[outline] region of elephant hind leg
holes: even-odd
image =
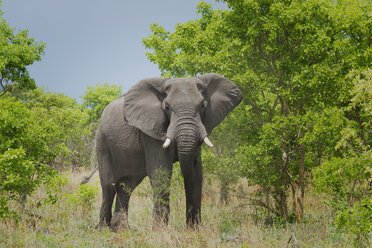
[[[104,141],[104,138],[99,129],[98,131],[96,141],[96,147],[99,170],[100,181],[102,189],[102,201],[100,213],[100,220],[98,226],[99,227],[109,226],[111,221],[112,215],[112,206],[115,195],[115,187],[111,184],[115,181],[113,181],[113,177],[111,169],[112,167],[112,160],[111,155]]]
[[[128,229],[128,209],[130,197],[134,189],[141,183],[145,176],[146,175],[141,176],[135,176],[125,177],[117,183],[116,182],[115,189],[117,194],[116,197],[115,213],[111,221],[110,227],[114,232],[121,228]]]
[[[98,225],[100,228],[105,226],[109,226],[111,221],[112,215],[112,206],[115,195],[115,190],[113,186],[114,185],[102,185],[102,193],[103,197],[102,202],[100,213],[100,221]]]

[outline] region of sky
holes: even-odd
[[[145,56],[146,50],[142,43],[142,39],[150,36],[150,23],[158,23],[171,32],[176,24],[199,18],[195,12],[197,4],[200,0],[62,0],[2,0],[1,9],[8,24],[17,30],[29,29],[29,36],[46,43],[47,47],[41,60],[28,67],[28,71],[39,87],[45,87],[48,91],[62,93],[76,99],[80,102],[88,86],[94,86],[98,83],[110,83],[121,85],[124,93],[139,80],[144,78],[161,76],[157,65],[148,61]],[[214,9],[226,9],[226,5],[212,0],[204,0],[204,2],[211,3]]]

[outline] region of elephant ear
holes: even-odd
[[[129,125],[136,127],[146,134],[158,140],[165,140],[165,137],[169,121],[161,106],[163,94],[162,88],[164,83],[169,79],[167,78],[148,78],[140,81],[129,90],[124,96],[124,117]]]
[[[206,86],[207,91],[206,96],[208,103],[203,118],[204,122],[208,135],[211,133],[212,129],[218,125],[226,117],[228,113],[240,103],[243,97],[243,96],[239,88],[226,78],[215,73],[209,73],[197,77],[204,82]]]

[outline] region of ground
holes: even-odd
[[[290,237],[294,235],[300,247],[352,247],[352,238],[334,230],[331,225],[332,213],[322,202],[321,196],[309,194],[306,200],[307,205],[304,221],[286,224],[277,222],[271,225],[265,224],[265,213],[261,214],[244,199],[230,196],[228,205],[219,205],[217,188],[215,184],[204,183],[202,210],[202,223],[198,230],[187,230],[185,223],[185,199],[183,191],[182,178],[178,177],[176,172],[172,180],[171,197],[171,210],[170,225],[156,230],[152,230],[152,193],[148,178],[135,190],[130,202],[129,219],[130,229],[116,233],[111,232],[108,228],[100,230],[96,228],[99,218],[99,209],[101,201],[101,196],[98,173],[90,181],[85,191],[79,190],[79,183],[84,175],[90,174],[88,170],[79,172],[69,172],[65,175],[69,181],[57,191],[59,199],[54,205],[47,204],[38,208],[30,206],[45,195],[45,189],[40,189],[29,201],[30,205],[27,209],[18,223],[11,221],[0,223],[0,247],[147,247],[286,247]],[[287,247],[296,247],[293,237]]]

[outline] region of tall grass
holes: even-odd
[[[107,229],[97,229],[101,199],[101,193],[97,173],[89,183],[89,187],[97,189],[92,206],[88,207],[73,196],[78,192],[81,178],[88,172],[67,173],[68,183],[62,186],[58,192],[59,200],[53,205],[48,205],[37,208],[31,206],[45,194],[45,189],[40,189],[32,198],[26,211],[19,222],[9,221],[5,223],[0,223],[0,247],[163,247],[288,247],[294,247],[293,238],[290,244],[286,244],[290,237],[294,234],[300,247],[352,247],[352,238],[337,232],[332,227],[332,214],[319,197],[313,194],[308,195],[306,201],[306,213],[303,221],[292,223],[274,222],[269,225],[265,224],[265,216],[248,203],[246,199],[234,197],[230,197],[228,205],[218,205],[217,198],[216,185],[205,183],[203,189],[202,212],[202,223],[198,229],[193,231],[186,228],[185,221],[185,198],[182,179],[176,171],[172,179],[171,196],[171,213],[169,225],[156,230],[152,230],[152,190],[147,177],[134,192],[130,201],[129,218],[130,229],[114,233]],[[243,184],[246,190],[250,190]]]

